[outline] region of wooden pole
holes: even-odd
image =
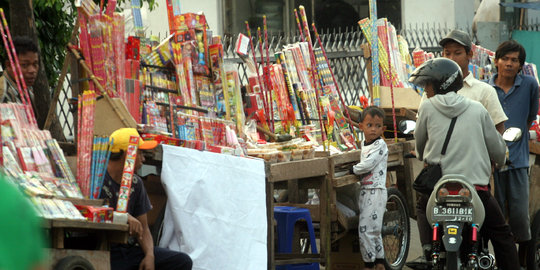
[[[79,63],[86,73],[90,76],[90,80],[94,83],[96,87],[111,106],[122,122],[125,125],[129,127],[130,123],[124,118],[120,112],[120,110],[117,105],[111,98],[107,93],[106,91],[93,74],[93,73],[87,65],[80,55],[77,50],[75,50],[73,45],[71,42],[67,44],[69,49],[73,54],[74,56],[78,61]]]

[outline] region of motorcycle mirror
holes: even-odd
[[[414,131],[416,126],[416,122],[412,120],[403,120],[399,122],[398,129],[404,134],[410,134]]]
[[[514,127],[509,127],[511,128],[506,129],[503,134],[502,136],[505,141],[511,142],[515,142],[521,139],[522,135],[522,132],[520,128]]]

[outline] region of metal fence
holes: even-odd
[[[58,102],[56,108],[56,112],[59,118],[59,121],[64,132],[64,135],[68,141],[72,140],[75,135],[75,125],[74,121],[75,117],[70,108],[69,101],[73,96],[71,74],[68,73],[65,78],[63,87],[62,87],[59,95]]]
[[[367,61],[363,56],[363,52],[360,45],[366,42],[365,38],[358,27],[355,29],[337,29],[330,31],[323,31],[320,35],[323,46],[327,53],[331,67],[334,73],[340,89],[347,105],[359,105],[359,97],[363,95],[369,98],[369,90],[368,92],[369,80],[367,70]],[[410,51],[416,48],[421,48],[428,52],[433,52],[436,56],[440,56],[441,49],[438,43],[451,29],[445,25],[435,24],[423,24],[419,25],[410,25],[398,32],[404,37],[408,44]],[[225,62],[235,65],[239,72],[243,83],[247,83],[247,76],[245,66],[241,59],[234,54],[234,44],[236,41],[236,36],[226,36],[224,40],[225,58]],[[300,40],[299,35],[287,36],[271,36],[268,43],[270,58],[270,62],[274,62],[273,54],[281,50],[283,45],[293,43]],[[255,43],[256,58],[260,61],[259,41]]]
[[[366,69],[366,60],[363,56],[363,52],[360,45],[366,41],[360,30],[347,30],[342,31],[336,30],[331,32],[325,31],[319,34],[322,43],[326,52],[337,82],[347,104],[358,104],[360,95],[369,96],[368,89],[369,84]],[[236,41],[236,37],[226,36],[224,40],[225,62],[236,66],[243,84],[247,83],[247,78],[246,67],[242,60],[235,55],[234,50],[234,44]],[[284,45],[294,43],[300,41],[300,37],[297,35],[293,36],[270,36],[268,42],[270,63],[275,63],[274,54],[282,50]],[[258,61],[261,59],[259,47],[259,43],[257,41],[255,45],[256,56]],[[318,42],[314,48],[319,47]],[[261,75],[262,69],[258,68]],[[266,55],[265,50],[262,53]]]
[[[334,74],[347,105],[358,105],[360,96],[364,95],[369,98],[368,84],[369,85],[367,69],[368,65],[360,45],[366,41],[359,28],[352,29],[322,30],[320,34],[321,41],[327,53]],[[408,43],[411,52],[417,46],[429,52],[433,52],[438,56],[441,50],[437,42],[451,30],[447,26],[423,24],[408,26],[398,32],[405,38]],[[57,113],[67,139],[72,138],[74,133],[74,117],[68,105],[68,99],[72,97],[72,85],[77,82],[68,75],[57,105]],[[223,36],[225,63],[237,68],[243,84],[247,83],[246,69],[243,61],[233,52],[237,36]],[[300,37],[296,35],[269,35],[269,48],[270,62],[275,62],[274,53],[281,50],[284,45],[300,41]],[[257,59],[260,59],[260,52],[256,49]],[[258,44],[254,44],[257,49]]]
[[[532,31],[540,31],[540,20],[537,18],[529,20],[522,25],[521,26],[517,25],[515,25],[511,26],[509,30],[511,31],[515,30]]]

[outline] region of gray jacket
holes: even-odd
[[[427,163],[432,164],[440,163],[443,175],[450,174],[460,174],[465,176],[472,185],[488,185],[491,172],[491,160],[498,164],[504,164],[506,150],[504,141],[496,129],[487,111],[479,102],[468,99],[453,92],[442,95],[436,95],[422,102],[418,115],[417,125],[415,131],[417,157]],[[443,157],[441,152],[451,119],[457,115],[457,120],[447,148],[446,153]]]

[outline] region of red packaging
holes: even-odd
[[[137,37],[133,36],[129,36],[128,38],[128,42],[126,44],[126,59],[140,60],[140,39]]]
[[[177,31],[175,32],[174,41],[178,43],[181,43],[192,40],[195,40],[195,34],[194,30],[189,30],[185,31]]]
[[[135,163],[139,141],[140,137],[132,136],[130,138],[128,147],[126,153],[125,163],[122,176],[121,185],[118,197],[117,208],[117,212],[127,212],[127,208],[130,194],[135,165]]]
[[[424,51],[422,50],[416,50],[412,52],[413,57],[413,61],[416,68],[426,61],[426,56]]]
[[[180,12],[179,8],[180,4],[175,2],[179,0],[167,0],[167,12],[168,16],[169,28],[171,34],[177,31],[184,31],[189,29],[200,28],[206,28],[207,22],[204,14],[189,13],[179,14]]]
[[[88,206],[86,205],[75,205],[75,206],[79,211],[87,220],[91,222],[104,223],[111,223],[113,218],[113,208],[109,207]]]

